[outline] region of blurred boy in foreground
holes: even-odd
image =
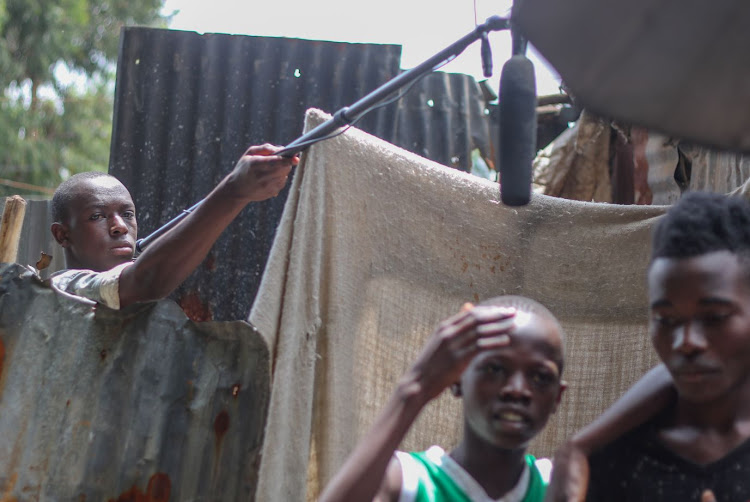
[[[345,501],[480,501],[493,500],[537,502],[542,500],[546,484],[531,455],[526,454],[527,445],[556,410],[565,387],[561,379],[563,364],[562,328],[552,314],[537,302],[521,297],[499,297],[475,307],[468,306],[460,313],[441,323],[414,364],[401,379],[387,405],[320,497],[322,502]],[[424,406],[447,388],[463,399],[464,431],[459,445],[448,454],[436,446],[419,453],[396,452],[397,447]]]

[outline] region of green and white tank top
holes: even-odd
[[[542,502],[549,479],[551,464],[547,459],[536,460],[532,455],[525,455],[526,465],[520,478],[514,488],[499,499],[491,499],[484,490],[466,471],[438,446],[434,446],[424,452],[395,452],[402,469],[402,486],[399,502]]]

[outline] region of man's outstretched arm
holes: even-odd
[[[123,269],[119,279],[120,307],[139,302],[150,301],[166,297],[187,278],[204,259],[215,242],[223,231],[248,203],[267,199],[276,196],[284,187],[292,167],[298,162],[297,158],[284,158],[273,154],[281,148],[268,145],[250,147],[237,163],[232,172],[224,178],[194,211],[150,245],[137,259],[133,265]]]

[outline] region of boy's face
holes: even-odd
[[[73,200],[68,208],[68,219],[60,225],[53,225],[53,232],[56,239],[66,250],[67,265],[71,268],[83,268],[98,271],[108,270],[119,264],[132,260],[137,232],[137,226],[134,203],[127,189],[115,178],[103,176],[96,178],[84,180],[77,185]]]
[[[728,251],[720,251],[689,258],[659,258],[652,263],[648,275],[651,312],[650,330],[654,347],[671,374],[681,399],[692,402],[705,403],[726,395],[748,381],[750,373],[750,292],[746,270],[736,255]]]
[[[562,341],[557,328],[552,322],[539,316],[520,311],[516,315],[509,346],[481,353],[475,357],[463,374],[461,380],[461,391],[464,402],[464,417],[469,429],[483,440],[493,446],[510,449],[523,448],[545,425],[549,417],[557,409],[565,384],[561,381]]]

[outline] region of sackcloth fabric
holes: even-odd
[[[313,501],[390,396],[396,382],[412,362],[439,321],[456,312],[466,300],[476,302],[499,295],[520,294],[542,302],[559,318],[566,332],[566,362],[563,376],[570,386],[557,413],[529,449],[535,456],[550,456],[560,442],[594,418],[658,361],[647,336],[647,300],[645,280],[652,226],[667,207],[595,204],[535,195],[529,206],[514,208],[502,205],[497,184],[424,159],[353,128],[344,134],[310,147],[297,170],[250,319],[267,341],[272,354],[273,384],[256,501]],[[424,410],[399,449],[421,450],[435,443],[449,450],[459,439],[463,427],[460,401],[445,393]],[[309,110],[305,128],[309,130],[329,118],[322,111]]]

